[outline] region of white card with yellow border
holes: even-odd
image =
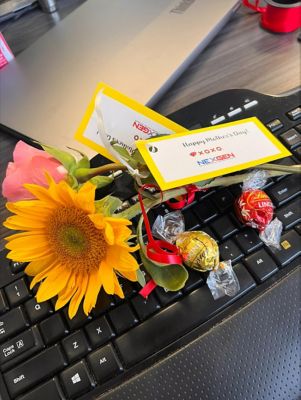
[[[139,139],[147,139],[160,134],[167,134],[186,131],[186,129],[147,107],[121,93],[104,83],[99,83],[94,93],[81,123],[75,135],[76,139],[99,153],[112,160],[116,161],[114,150],[108,145],[111,141],[117,143],[126,148],[130,153],[136,148],[135,141]]]
[[[253,117],[212,127],[195,130],[147,140],[142,140],[135,142],[148,167],[162,190],[169,189],[231,173],[292,155],[267,129],[257,118]]]

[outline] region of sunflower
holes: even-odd
[[[69,303],[68,313],[70,318],[74,317],[82,301],[84,313],[88,315],[95,305],[101,286],[109,294],[116,294],[120,297],[125,298],[117,277],[116,273],[132,281],[137,281],[138,263],[130,253],[136,251],[138,246],[130,247],[127,242],[131,235],[130,220],[104,216],[95,210],[95,186],[87,182],[76,193],[64,180],[57,183],[48,176],[48,188],[32,184],[23,185],[35,196],[35,200],[20,201],[13,203],[7,203],[8,210],[15,214],[7,218],[4,224],[7,228],[24,232],[7,237],[8,258],[21,262],[29,262],[25,270],[28,275],[34,277],[31,283],[31,288],[40,282],[36,297],[39,303],[58,295],[55,308],[59,309]]]

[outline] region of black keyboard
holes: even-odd
[[[300,177],[288,176],[269,180],[264,189],[274,202],[276,215],[283,223],[284,229],[281,242],[286,244],[280,251],[266,247],[259,238],[257,231],[241,225],[234,213],[233,202],[241,192],[241,185],[235,185],[198,194],[196,200],[183,210],[187,230],[201,230],[218,240],[222,260],[231,259],[240,284],[240,292],[234,297],[225,297],[214,300],[205,282],[206,276],[193,270],[189,270],[189,278],[184,288],[178,292],[167,292],[157,287],[146,301],[138,294],[139,286],[128,281],[122,282],[126,300],[100,292],[96,307],[88,318],[80,311],[72,321],[68,318],[66,308],[54,313],[54,303],[50,301],[38,304],[29,288],[29,279],[23,274],[24,264],[8,261],[5,257],[6,251],[0,252],[0,398],[4,400],[16,398],[22,400],[91,399],[119,384],[189,341],[201,332],[208,330],[215,322],[260,294],[282,277],[300,265],[301,253],[301,193]],[[301,121],[300,90],[285,96],[277,97],[267,96],[247,90],[231,90],[216,94],[193,104],[168,117],[191,130],[256,115],[294,155],[276,162],[287,165],[301,163]],[[134,202],[132,183],[128,177],[120,175],[110,189],[113,194],[123,198],[125,205]],[[167,208],[163,205],[154,211],[150,217],[154,219],[157,213],[165,213]],[[98,164],[105,161],[97,157],[92,162]]]

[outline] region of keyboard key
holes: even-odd
[[[294,165],[296,164],[295,160],[291,157],[285,157],[285,158],[278,160],[274,161],[273,163],[281,165],[285,165],[287,166]],[[287,177],[288,176],[282,175],[272,178],[276,181],[278,181]]]
[[[122,367],[120,362],[111,344],[109,344],[95,351],[88,356],[87,360],[96,378],[97,382],[101,384],[122,371]]]
[[[14,397],[29,389],[44,379],[46,379],[65,367],[66,365],[63,355],[58,345],[53,346],[40,353],[31,359],[21,364],[4,374],[4,379],[7,385],[7,387],[12,397]]]
[[[294,121],[300,119],[301,117],[301,106],[299,106],[295,108],[294,109],[289,111],[288,113],[287,111],[287,116],[292,120]]]
[[[35,346],[35,338],[31,329],[25,331],[14,338],[6,342],[0,346],[0,364],[3,364],[9,361],[15,357],[20,355],[20,354],[25,352]]]
[[[219,239],[223,240],[227,238],[233,234],[238,230],[230,218],[226,215],[223,216],[218,218],[211,223],[211,226],[214,231]]]
[[[207,223],[218,215],[217,209],[212,205],[212,202],[207,199],[206,199],[202,201],[201,201],[195,205],[192,209],[202,223]]]
[[[1,366],[2,371],[7,371],[20,364],[20,363],[44,349],[45,347],[42,337],[36,325],[30,328],[30,330],[34,338],[34,346],[28,347],[26,351],[19,351],[15,353],[17,357],[12,356],[7,358],[9,359]],[[24,334],[28,332],[27,329],[18,335],[18,340],[16,336],[14,341],[21,341],[16,345],[20,347],[20,350],[22,350],[22,344],[24,344],[24,339],[22,338]],[[14,339],[10,339],[10,341],[12,340]]]
[[[73,398],[87,392],[93,388],[93,384],[85,363],[81,361],[69,368],[62,372],[60,376],[63,386],[69,398]]]
[[[279,263],[280,267],[284,267],[286,265],[291,261],[301,254],[301,238],[296,231],[292,230],[282,235],[280,243],[281,251],[271,247],[270,250],[275,260]]]
[[[267,190],[267,194],[269,195],[276,206],[279,206],[285,203],[289,200],[300,195],[301,191],[300,177],[297,175],[292,175],[283,179],[272,187]]]
[[[2,342],[7,339],[7,338],[16,334],[22,330],[26,328],[27,324],[28,325],[21,307],[16,307],[18,308],[13,309],[0,317],[0,342]]]
[[[191,291],[199,287],[205,283],[203,277],[203,275],[199,272],[191,268],[188,270],[189,276],[182,291],[186,293]]]
[[[222,214],[225,211],[229,208],[233,206],[234,198],[232,194],[228,189],[224,188],[219,190],[215,193],[213,194],[211,198],[213,201],[215,205]]]
[[[19,262],[11,260],[10,259],[9,264],[10,268],[13,273],[17,273],[23,271],[25,271],[24,270],[28,263],[23,262]]]
[[[213,315],[256,286],[255,282],[245,267],[241,264],[237,264],[234,268],[240,283],[240,292],[234,297],[225,296],[215,301],[208,287],[204,285],[153,316],[116,339],[115,343],[121,355],[124,362],[127,367],[133,365],[160,350],[177,339],[209,319]]]
[[[219,245],[220,254],[221,258],[223,261],[230,260],[234,263],[243,257],[243,253],[235,243],[233,240],[230,239],[225,242]]]
[[[201,228],[201,231],[206,233],[211,237],[217,242],[219,242],[219,240],[216,235],[209,226],[205,226]]]
[[[278,119],[275,119],[271,121],[266,124],[267,128],[273,133],[275,132],[283,127],[283,123]]]
[[[6,300],[5,297],[3,290],[0,290],[0,314],[1,314],[7,311],[9,308]]]
[[[78,359],[83,357],[89,352],[90,348],[90,347],[84,334],[83,331],[76,331],[62,340],[62,345],[69,362],[71,362]]]
[[[132,310],[128,304],[122,304],[109,312],[109,316],[112,322],[114,330],[115,330],[117,334],[118,334],[122,333],[135,325],[138,321],[137,317],[134,314]]]
[[[138,316],[140,321],[144,320],[154,313],[159,309],[160,309],[160,305],[154,293],[152,293],[148,296],[147,300],[140,295],[139,294],[134,297],[131,301],[132,304]]]
[[[68,331],[66,327],[60,314],[58,313],[57,313],[53,315],[44,320],[40,323],[40,328],[41,332],[46,344],[50,344],[53,343],[59,339],[60,339],[68,333]]]
[[[260,250],[246,258],[245,263],[248,269],[258,282],[262,282],[278,271],[278,268],[276,264],[269,254],[267,253],[265,249],[260,249]]]
[[[10,270],[9,265],[9,260],[5,257],[8,252],[7,250],[4,250],[0,252],[0,266],[1,264],[0,273],[0,288],[2,288],[13,282],[23,276],[25,274],[22,272],[18,272],[20,273],[15,274]]]
[[[191,208],[184,211],[183,212],[184,219],[185,223],[185,230],[197,230],[199,227],[199,223],[197,218],[195,214],[193,213]]]
[[[62,310],[63,313],[69,329],[71,331],[75,330],[81,327],[91,320],[92,317],[90,316],[85,315],[84,311],[83,310],[81,306],[74,317],[75,318],[70,319],[68,315],[68,309],[67,307]]]
[[[295,128],[300,134],[301,132],[301,124],[299,124],[295,126]]]
[[[98,317],[109,309],[113,307],[115,304],[113,296],[111,296],[107,294],[102,290],[101,290],[98,296],[96,304],[92,311],[92,315],[95,317]]]
[[[292,128],[286,132],[280,135],[280,138],[286,147],[290,150],[300,145],[301,145],[301,134],[296,131],[296,130]]]
[[[162,288],[161,287],[157,287],[154,292],[155,292],[159,300],[161,305],[164,306],[171,303],[181,297],[182,293],[181,291],[166,291]]]
[[[293,151],[293,152],[296,158],[301,161],[301,146],[300,146]]]
[[[63,395],[56,378],[53,378],[53,379],[49,381],[44,383],[33,390],[29,392],[23,396],[20,397],[19,400],[60,400],[64,399]]]
[[[263,243],[260,239],[257,233],[254,229],[248,228],[246,228],[246,229],[241,232],[240,232],[234,236],[235,240],[244,253],[244,254],[248,254],[255,250],[263,245]]]
[[[25,303],[25,309],[31,322],[35,323],[49,316],[53,313],[53,310],[51,306],[51,303],[47,301],[39,303],[37,303],[36,299],[32,298]]]
[[[137,288],[135,284],[135,283],[125,279],[120,278],[119,281],[121,287],[125,296],[127,299],[134,296],[137,292]],[[120,299],[117,295],[116,297],[117,297]]]
[[[111,338],[115,336],[115,335],[108,322],[105,316],[103,316],[88,324],[85,328],[89,340],[93,348],[98,347],[109,341]]]
[[[301,224],[297,224],[299,225],[296,225],[294,229],[301,235]]]
[[[5,288],[5,292],[9,302],[12,307],[16,306],[22,303],[30,297],[30,294],[26,284],[24,278],[21,278],[8,286]]]
[[[299,198],[281,208],[276,211],[276,215],[277,217],[283,224],[284,229],[288,229],[292,227],[296,224],[301,221],[301,198]]]

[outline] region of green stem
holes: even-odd
[[[199,189],[208,189],[213,187],[222,186],[228,186],[240,183],[244,181],[249,176],[249,172],[247,173],[237,175],[220,177],[215,178],[209,181],[203,181],[207,183],[199,182],[195,184]],[[153,199],[145,198],[143,200],[144,205],[146,209],[152,208],[156,205],[171,199],[187,193],[185,187],[181,187],[162,192],[164,194],[158,193],[153,195]],[[268,178],[296,173],[301,173],[301,165],[291,166],[284,166],[273,164],[265,164],[261,166],[257,166],[256,168],[262,167],[261,169],[268,170]],[[121,218],[131,219],[140,214],[141,212],[140,204],[136,202],[136,204],[121,212],[113,215],[116,217]]]
[[[126,166],[120,163],[111,163],[99,167],[93,168],[81,168],[77,169],[74,173],[74,175],[79,182],[82,183],[96,176],[101,175],[108,172],[120,170],[126,170],[127,168]]]

